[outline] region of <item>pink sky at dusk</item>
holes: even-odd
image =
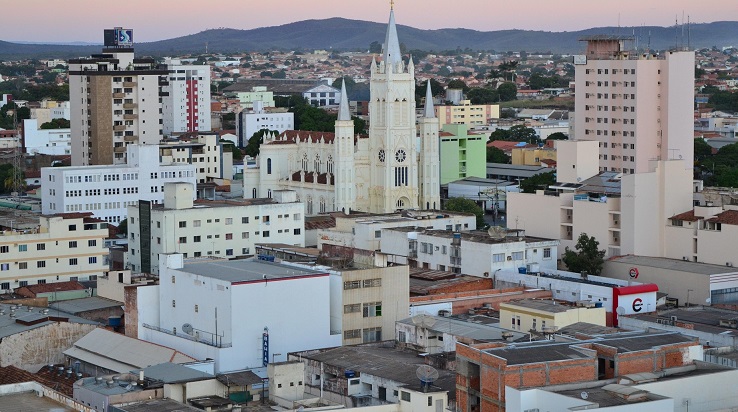
[[[390,0],[239,0],[233,1],[181,0],[127,0],[120,2],[105,0],[33,0],[28,2],[12,1],[2,6],[3,23],[0,27],[0,40],[64,42],[71,41],[102,42],[103,29],[118,26],[135,29],[135,42],[148,42],[191,34],[207,29],[222,27],[245,29],[280,25],[302,20],[336,17],[381,22],[387,22]],[[683,0],[566,0],[562,1],[540,0],[509,1],[475,0],[439,1],[435,0],[395,0],[396,23],[423,29],[455,28],[460,27],[486,31],[506,29],[520,29],[554,31],[569,31],[598,26],[616,26],[620,14],[620,25],[625,26],[655,25],[660,26],[674,25],[675,16],[689,15],[692,22],[708,22],[724,20],[738,20],[738,2],[734,0],[704,0],[699,2]]]

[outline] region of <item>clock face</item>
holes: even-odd
[[[398,162],[403,162],[406,158],[406,154],[404,150],[401,149],[396,151],[395,157]]]
[[[385,162],[385,153],[384,149],[380,149],[378,153],[378,158],[380,162]]]

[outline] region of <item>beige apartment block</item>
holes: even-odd
[[[604,307],[594,307],[594,303],[587,303],[582,305],[570,306],[551,300],[536,300],[530,299],[500,303],[500,326],[508,329],[525,332],[533,331],[540,332],[553,332],[564,327],[575,323],[582,322],[606,327],[606,313]]]
[[[107,250],[104,246],[104,241],[108,235],[107,223],[93,217],[88,213],[70,213],[50,216],[41,216],[37,228],[22,230],[5,230],[0,236],[0,290],[4,291],[32,284],[42,284],[60,281],[89,280],[102,275],[107,267]]]
[[[500,109],[499,105],[488,104],[478,105],[471,104],[470,100],[461,100],[458,105],[436,106],[436,115],[439,121],[439,128],[446,124],[464,124],[471,127],[489,124],[489,119],[495,119],[499,118]]]

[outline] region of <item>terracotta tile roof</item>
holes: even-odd
[[[44,293],[48,293],[58,291],[65,291],[82,290],[86,289],[84,285],[76,281],[67,281],[65,282],[60,282],[30,285],[22,287],[16,289],[16,293],[17,293],[23,296],[31,297],[35,297],[39,294]]]
[[[692,222],[700,220],[699,219],[699,217],[695,216],[694,211],[695,210],[692,210],[672,216],[670,219],[675,220],[688,221]]]
[[[439,137],[443,137],[456,136],[452,133],[443,131],[441,132],[439,132]]]
[[[495,147],[501,150],[506,151],[512,151],[512,149],[516,147],[521,142],[507,141],[500,140],[496,140],[487,143],[487,147]]]
[[[334,217],[329,215],[324,215],[322,216],[306,218],[305,221],[305,230],[309,230],[326,229],[332,228],[336,226],[336,221]]]
[[[59,364],[54,366],[54,371],[50,370],[48,366],[42,368],[38,373],[34,374],[11,365],[4,367],[0,367],[0,385],[21,383],[34,381],[70,397],[73,397],[73,384],[77,377],[72,375],[71,379],[67,377],[65,367],[65,372],[62,376],[58,376],[56,372],[57,368],[64,365]]]
[[[732,225],[738,225],[738,210],[727,210],[723,212],[708,220],[710,222],[725,224]]]
[[[557,164],[558,163],[554,160],[550,159],[543,159],[539,162],[541,163],[551,167],[555,167]]]

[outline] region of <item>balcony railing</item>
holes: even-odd
[[[175,333],[168,329],[164,329],[157,326],[149,325],[143,322],[142,327],[153,330],[170,335],[195,342],[201,343],[210,346],[218,348],[228,348],[232,347],[232,343],[224,343],[220,340],[222,340],[222,336],[218,336],[211,334],[213,339],[209,340],[204,340],[187,334]]]

